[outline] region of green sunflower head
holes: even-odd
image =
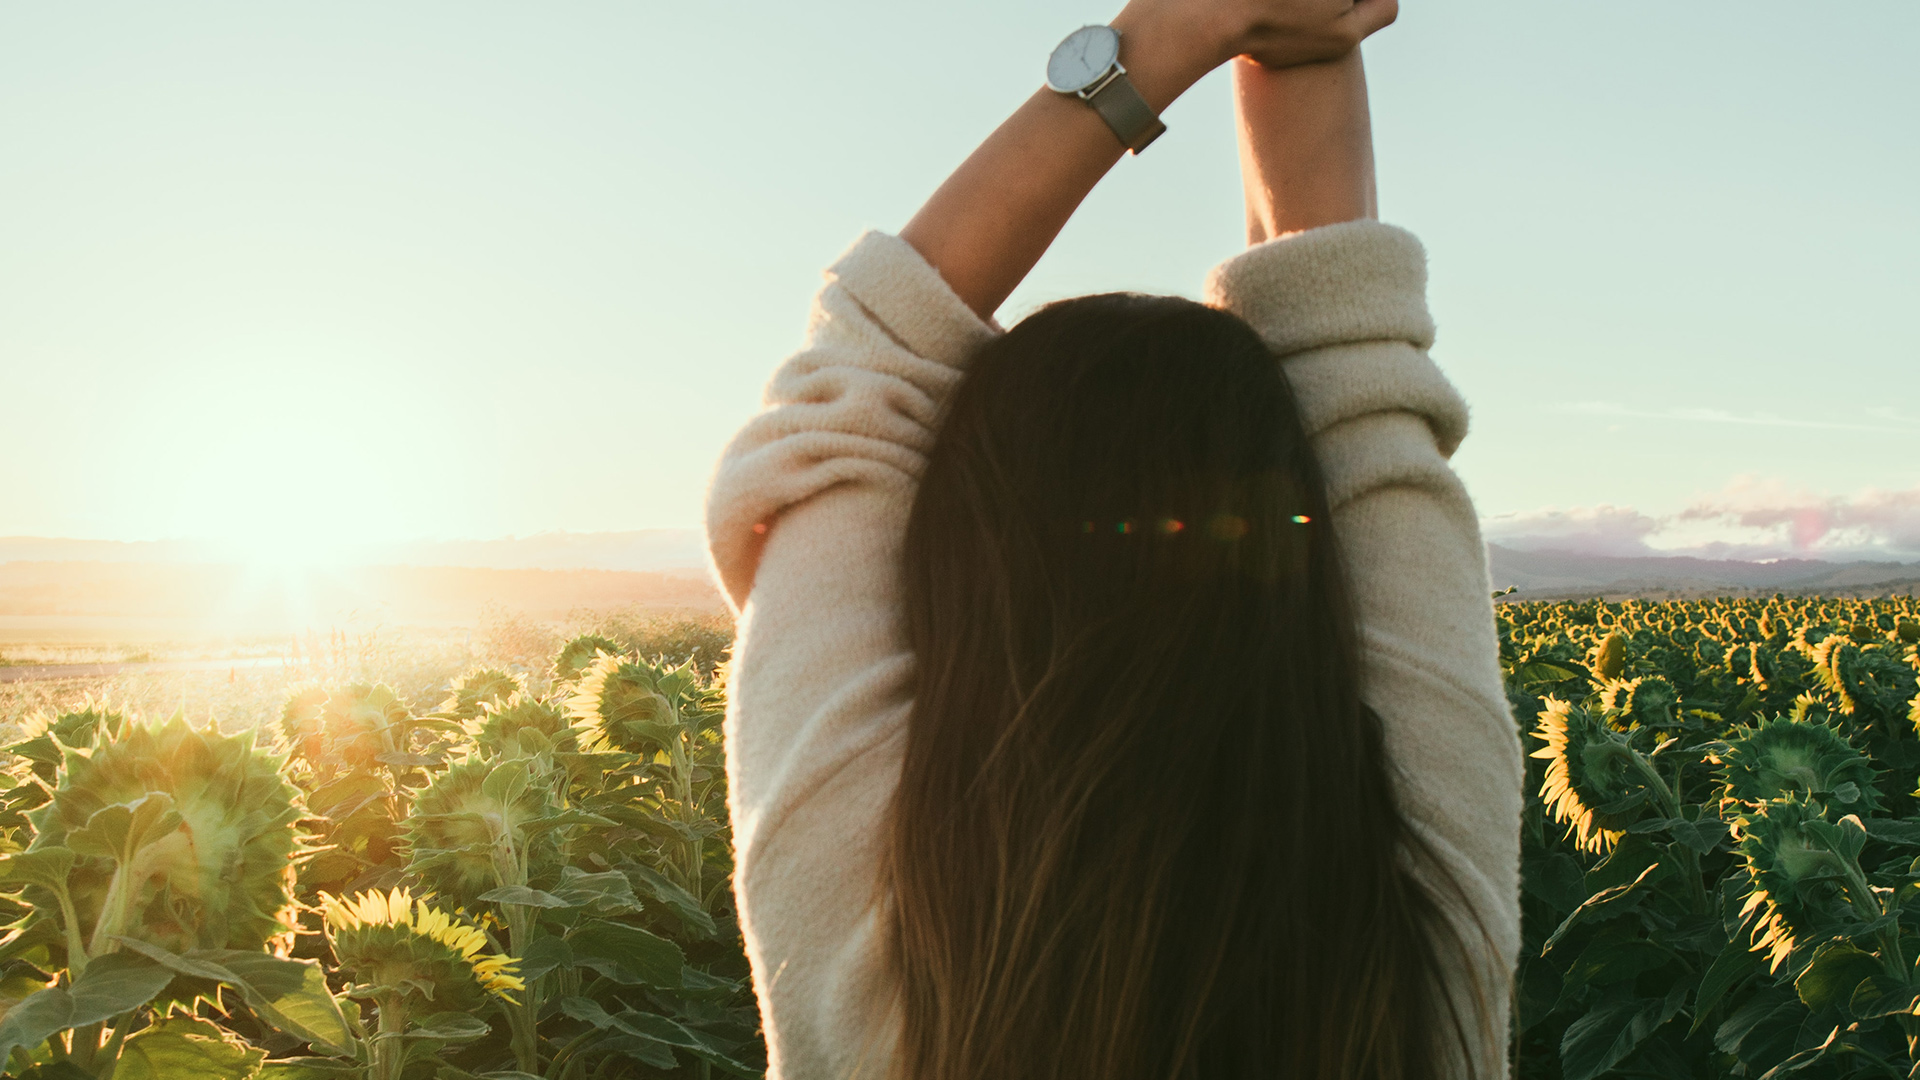
[[[618,643],[600,634],[589,633],[576,636],[564,645],[553,661],[554,678],[559,681],[570,681],[590,666],[601,655],[619,655],[624,651]]]
[[[5,749],[9,752],[26,759],[41,781],[52,782],[69,749],[91,748],[99,738],[115,738],[124,730],[127,720],[126,715],[89,695],[79,708],[57,714],[35,713],[22,726],[23,740]]]
[[[1809,649],[1809,656],[1814,665],[1814,674],[1818,682],[1834,700],[1841,714],[1851,716],[1857,711],[1858,703],[1850,692],[1847,669],[1858,666],[1861,655],[1860,647],[1846,633],[1833,633]]]
[[[476,741],[485,756],[498,757],[523,752],[521,731],[532,731],[540,736],[539,742],[563,752],[576,750],[574,734],[570,726],[570,717],[560,705],[520,692],[502,705],[486,707],[474,731]]]
[[[637,754],[652,754],[667,747],[684,734],[711,724],[721,713],[711,687],[702,687],[697,669],[691,660],[676,667],[613,656],[601,656],[582,674],[567,707],[578,725],[582,747],[592,752],[610,749]]]
[[[1677,689],[1665,678],[1656,675],[1639,677],[1630,680],[1616,679],[1607,683],[1600,694],[1602,708],[1615,714],[1632,726],[1670,727],[1676,723],[1680,701]]]
[[[1652,793],[1646,783],[1643,762],[1624,736],[1609,727],[1601,715],[1551,697],[1539,714],[1534,738],[1547,744],[1530,756],[1548,761],[1541,796],[1556,821],[1566,824],[1580,849],[1598,853],[1612,848],[1627,825],[1638,819]]]
[[[1825,724],[1777,718],[1762,722],[1729,741],[1726,749],[1716,754],[1726,799],[1755,806],[1792,795],[1810,799],[1854,813],[1869,814],[1882,808],[1872,764],[1840,731]]]
[[[503,704],[525,688],[524,680],[502,669],[483,667],[475,667],[462,674],[453,684],[449,696],[439,707],[440,712],[460,721],[476,720],[484,708]]]
[[[297,756],[312,764],[326,763],[364,769],[376,766],[380,755],[398,750],[405,739],[399,727],[412,718],[408,707],[391,688],[383,684],[358,683],[326,694],[316,707],[316,690],[303,690],[291,696],[281,715],[282,732]]]
[[[405,827],[411,851],[408,869],[433,890],[462,906],[477,905],[482,894],[505,885],[518,885],[551,869],[557,856],[552,831],[528,827],[558,810],[548,785],[538,781],[538,762],[525,756],[498,760],[474,759],[448,767],[415,796]]]
[[[342,898],[321,893],[325,932],[339,965],[355,979],[353,994],[381,998],[397,993],[413,1012],[429,1001],[440,1011],[474,1011],[482,1006],[489,995],[512,1002],[511,993],[526,988],[516,973],[517,961],[503,954],[485,952],[489,942],[483,931],[398,888],[385,894],[375,891]]]
[[[79,708],[58,714],[45,723],[43,733],[51,736],[66,746],[78,748],[93,746],[98,739],[118,737],[128,721],[125,714],[108,706],[104,701],[88,696]]]
[[[31,815],[36,835],[30,851],[65,850],[74,857],[65,885],[90,955],[111,950],[115,934],[139,937],[179,953],[200,947],[255,950],[292,929],[294,859],[301,848],[294,824],[303,816],[296,789],[284,777],[282,760],[258,749],[252,730],[233,736],[193,727],[179,714],[157,727],[131,722],[87,751],[68,754],[48,803]],[[55,918],[60,898],[49,888],[35,885],[26,892],[35,909]]]
[[[1860,876],[1856,860],[1867,838],[1859,819],[1850,815],[1836,824],[1825,820],[1821,807],[1794,795],[1767,803],[1735,819],[1736,851],[1742,858],[1752,888],[1741,912],[1743,917],[1761,909],[1752,949],[1768,952],[1775,971],[1802,938],[1830,925],[1844,915],[1845,884],[1850,874]]]
[[[322,718],[329,695],[324,687],[309,686],[294,689],[283,704],[279,721],[280,732],[294,754],[305,760],[315,760],[324,753],[324,730]]]

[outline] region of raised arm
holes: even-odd
[[[900,233],[977,315],[989,317],[1035,265],[1086,195],[1119,159],[1124,150],[1096,113],[1081,101],[1043,88],[1034,94],[977,149],[935,193]],[[1233,57],[1248,54],[1260,62],[1242,61],[1244,67],[1310,64],[1353,54],[1359,41],[1394,19],[1397,0],[1152,0],[1133,0],[1110,24],[1121,33],[1121,63],[1147,103],[1159,113],[1202,76]],[[1262,140],[1263,153],[1289,154],[1285,141]]]
[[[1377,222],[1364,68],[1357,51],[1339,60],[1276,71],[1239,61],[1234,68],[1250,250],[1214,272],[1208,299],[1246,318],[1280,356],[1327,483],[1332,523],[1350,584],[1363,647],[1363,695],[1383,720],[1403,812],[1441,858],[1470,903],[1471,921],[1436,878],[1428,883],[1467,944],[1474,962],[1449,968],[1447,985],[1467,1017],[1485,1021],[1487,1038],[1475,1076],[1502,1076],[1509,992],[1520,946],[1519,862],[1523,759],[1502,686],[1482,539],[1473,505],[1448,460],[1467,432],[1467,407],[1428,355],[1434,331],[1426,306],[1425,253],[1413,235]],[[1471,1003],[1467,973],[1475,975],[1486,1010]]]
[[[1315,227],[1378,217],[1367,88],[1361,52],[1356,48],[1337,60],[1275,70],[1242,58],[1233,64],[1239,139],[1250,245]],[[1391,0],[1382,15],[1393,16]]]

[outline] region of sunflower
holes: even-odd
[[[591,751],[614,750],[649,755],[672,746],[694,726],[718,716],[711,687],[701,687],[697,670],[691,659],[677,668],[604,654],[584,671],[567,705],[580,731],[581,748]]]
[[[604,653],[584,668],[566,706],[577,724],[582,747],[591,751],[623,750],[637,753],[642,743],[659,741],[654,729],[664,730],[672,724],[672,704],[654,688],[650,665]]]
[[[126,723],[126,715],[108,705],[104,699],[96,699],[89,693],[78,708],[53,716],[40,712],[30,715],[20,727],[22,739],[50,737],[67,747],[83,748],[92,746],[98,737],[116,738]]]
[[[320,893],[326,934],[340,965],[348,969],[371,991],[417,995],[453,1008],[470,1008],[480,1003],[475,991],[513,1002],[511,992],[525,990],[525,983],[516,973],[518,960],[502,954],[484,952],[489,942],[484,931],[432,906],[424,898],[414,899],[408,889],[396,888],[387,894],[372,890],[347,899]]]
[[[1533,737],[1547,744],[1530,756],[1549,762],[1540,794],[1557,821],[1566,824],[1581,849],[1597,853],[1610,849],[1623,833],[1625,827],[1639,817],[1642,807],[1655,792],[1647,785],[1652,770],[1622,736],[1608,727],[1603,719],[1557,698],[1548,698],[1538,717],[1538,729]]]
[[[1589,654],[1588,667],[1603,680],[1612,680],[1620,678],[1624,672],[1626,664],[1625,647],[1626,643],[1624,635],[1616,630],[1600,641]]]
[[[1777,970],[1801,938],[1839,913],[1845,901],[1845,883],[1864,880],[1854,859],[1866,837],[1855,818],[1852,829],[1825,821],[1820,808],[1792,795],[1734,819],[1738,850],[1753,888],[1740,912],[1743,918],[1757,909],[1763,909],[1752,951],[1768,951],[1772,970]]]
[[[526,827],[557,809],[548,784],[531,782],[538,768],[532,758],[517,757],[500,760],[473,759],[446,768],[415,796],[413,809],[405,824],[411,851],[409,871],[435,890],[465,904],[477,903],[483,893],[508,884],[524,884],[528,876],[549,868],[558,856],[551,830],[534,831]]]
[[[1868,758],[1856,750],[1842,733],[1824,724],[1775,718],[1747,730],[1714,758],[1720,764],[1726,799],[1757,806],[1793,793],[1830,799],[1856,812],[1865,813],[1880,809],[1879,795],[1874,786],[1875,772]]]
[[[125,714],[88,695],[80,707],[57,715],[40,712],[31,713],[20,726],[21,741],[6,747],[7,752],[26,759],[39,779],[51,784],[67,759],[69,749],[90,749],[98,740],[117,738],[128,722]],[[30,805],[38,805],[45,798],[29,796]]]
[[[524,751],[519,736],[520,731],[534,731],[555,750],[572,753],[576,748],[573,731],[569,726],[569,716],[559,705],[524,693],[517,693],[505,702],[484,707],[476,724],[469,725],[480,748],[487,756],[496,757]]]
[[[290,697],[282,712],[281,729],[296,755],[317,766],[325,762],[330,768],[343,764],[362,769],[375,768],[381,754],[399,751],[403,737],[398,728],[411,718],[410,709],[388,685],[359,683],[320,698],[317,690],[303,690]]]
[[[1829,635],[1808,650],[1807,654],[1814,664],[1813,673],[1817,680],[1836,700],[1840,714],[1851,716],[1857,711],[1859,703],[1851,692],[1850,681],[1847,677],[1850,669],[1858,666],[1862,653],[1858,644],[1843,632]]]
[[[279,758],[257,747],[255,731],[228,736],[211,727],[195,728],[178,714],[162,724],[128,722],[116,729],[104,724],[90,752],[69,754],[57,773],[49,801],[29,815],[36,835],[30,849],[70,848],[77,857],[63,885],[64,899],[45,886],[29,886],[26,895],[40,919],[62,910],[61,921],[73,921],[67,941],[89,940],[89,956],[111,948],[116,935],[130,934],[180,953],[201,947],[257,950],[292,930],[294,864],[301,843],[294,826],[305,812]]]
[[[623,650],[618,643],[602,635],[589,633],[576,636],[564,645],[553,661],[554,676],[557,681],[572,680],[603,655],[619,655]]]
[[[1600,692],[1600,700],[1603,708],[1628,720],[1634,725],[1672,726],[1679,706],[1679,693],[1667,679],[1656,675],[1609,681]]]
[[[474,666],[455,680],[448,697],[439,707],[440,712],[461,721],[470,721],[478,718],[486,706],[501,706],[525,688],[524,680],[502,669]]]
[[[324,741],[325,731],[321,720],[329,695],[325,687],[309,686],[294,690],[283,704],[280,717],[280,730],[295,755],[310,762],[319,758],[325,751]]]

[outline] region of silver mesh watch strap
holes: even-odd
[[[1136,156],[1168,129],[1142,97],[1122,70],[1115,73],[1093,92],[1081,94],[1093,107],[1123,144]]]

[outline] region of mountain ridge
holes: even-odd
[[[1920,587],[1920,564],[1861,560],[1837,562],[1809,559],[1757,561],[1704,559],[1694,556],[1636,556],[1594,555],[1554,549],[1519,550],[1498,544],[1488,544],[1490,576],[1496,588],[1517,587],[1514,599],[1551,599],[1580,596],[1662,593],[1690,596],[1820,592],[1852,595],[1888,591],[1911,592]]]
[[[1552,547],[1528,548],[1489,543],[1486,550],[1495,588],[1517,587],[1516,598],[1654,594],[1699,595],[1786,592],[1832,592],[1911,591],[1920,584],[1920,562],[1856,560],[1842,562],[1805,558],[1758,561],[1702,558],[1690,555],[1603,555]],[[425,540],[364,544],[343,550],[336,562],[347,567],[457,568],[507,571],[623,571],[708,580],[705,542],[699,529],[663,528],[604,532],[552,532],[488,540]],[[0,563],[105,563],[175,565],[232,565],[246,562],[235,550],[209,540],[182,539],[132,542],[29,537],[0,537]]]

